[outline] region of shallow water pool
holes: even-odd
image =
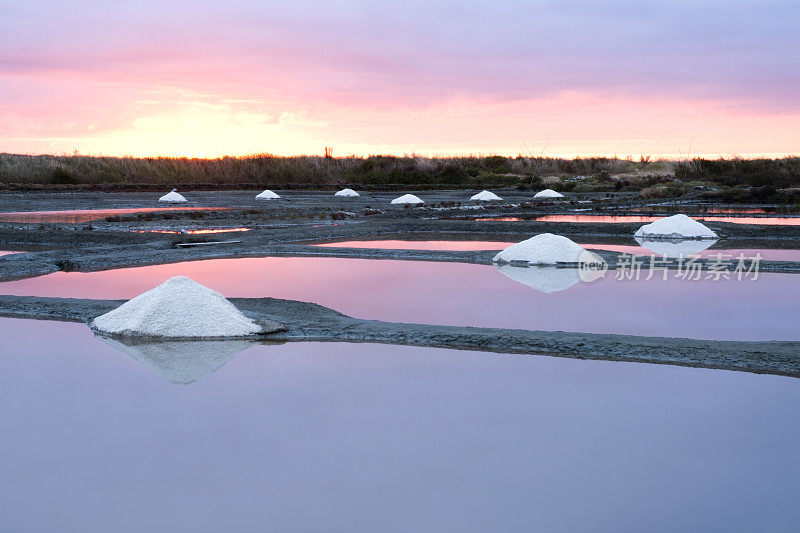
[[[795,411],[800,399],[800,381],[791,378],[669,366],[506,355],[366,344],[302,343],[247,348],[216,371],[189,385],[172,385],[148,367],[95,339],[84,325],[0,318],[0,337],[5,341],[0,361],[0,470],[3,531],[45,532],[348,531],[519,531],[791,531],[799,519],[800,428]]]
[[[60,272],[41,277],[0,283],[0,294],[93,298],[128,299],[150,289],[175,275],[185,275],[230,297],[273,297],[315,302],[355,317],[404,322],[541,330],[738,340],[800,340],[799,276],[790,274],[761,274],[757,280],[688,281],[672,277],[662,281],[660,272],[646,282],[646,271],[639,281],[616,279],[613,271],[593,283],[581,282],[575,269],[532,269],[472,264],[328,258],[241,258],[189,262],[86,273]]]
[[[225,207],[165,207],[160,207],[123,208],[101,209],[65,210],[55,211],[34,211],[0,212],[0,222],[33,223],[80,223],[92,221],[108,217],[132,214],[177,211],[221,211],[233,209]]]
[[[389,239],[387,240],[359,240],[318,243],[314,245],[324,247],[346,247],[376,249],[442,250],[447,251],[486,251],[501,250],[517,242],[482,241],[430,240],[426,241]],[[758,253],[763,260],[788,261],[800,261],[800,249],[745,249],[741,248],[731,249],[726,249],[715,247],[716,241],[691,241],[683,241],[691,245],[708,246],[708,248],[695,253],[688,251],[683,256],[695,255],[701,257],[711,257],[720,254],[738,257],[740,254],[747,258],[755,257]],[[663,241],[647,241],[657,250],[653,250],[637,245],[619,245],[596,243],[578,243],[583,247],[593,249],[613,251],[622,253],[643,255],[658,254],[660,243],[663,253]]]

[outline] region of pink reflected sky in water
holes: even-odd
[[[356,317],[406,322],[493,327],[737,340],[800,340],[800,312],[796,296],[800,291],[800,276],[785,274],[762,274],[757,281],[686,281],[682,280],[616,281],[612,273],[594,283],[579,283],[564,291],[545,294],[510,279],[493,266],[450,263],[387,261],[331,258],[246,258],[199,261],[88,273],[57,273],[37,278],[1,283],[0,294],[123,299],[134,297],[176,275],[185,275],[230,297],[274,297],[314,302]]]
[[[447,251],[488,251],[501,250],[515,243],[512,242],[482,241],[417,241],[395,240],[367,240],[363,241],[345,241],[316,244],[316,246],[327,247],[346,247],[376,249],[440,250]],[[695,255],[702,257],[711,257],[721,254],[728,256],[737,257],[741,254],[748,258],[760,254],[763,260],[790,261],[800,261],[800,249],[716,249],[712,247]],[[580,243],[584,248],[613,251],[630,254],[651,255],[653,252],[640,246],[632,245],[588,244]]]
[[[176,211],[221,211],[231,209],[224,207],[187,207],[182,207],[121,208],[113,209],[47,211],[0,212],[0,222],[25,223],[79,223],[92,221],[111,216],[140,213]]]
[[[651,216],[621,215],[547,215],[535,218],[537,221],[554,222],[579,222],[628,223],[649,223],[665,217]],[[800,217],[730,217],[708,216],[699,215],[692,218],[706,221],[715,222],[724,222],[740,224],[773,225],[779,225],[800,226]]]

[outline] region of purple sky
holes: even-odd
[[[0,11],[0,151],[19,152],[152,153],[209,155],[266,151],[278,153],[317,153],[328,143],[337,153],[404,153],[525,152],[567,155],[599,153],[685,155],[705,154],[793,153],[798,151],[800,124],[800,4],[793,2],[673,2],[655,5],[638,2],[394,2],[156,2],[33,2],[5,0]]]

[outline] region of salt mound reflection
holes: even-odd
[[[113,338],[97,335],[100,340],[148,367],[172,384],[189,384],[217,370],[238,354],[257,343],[247,340],[180,341],[160,341]]]
[[[685,257],[699,254],[717,243],[719,239],[706,239],[702,240],[694,239],[648,239],[638,236],[634,238],[640,246],[659,255],[671,258]]]
[[[579,269],[573,268],[539,267],[533,266],[525,267],[509,265],[510,264],[498,265],[494,266],[503,274],[509,278],[517,282],[528,286],[540,292],[549,293],[566,290],[581,281]]]

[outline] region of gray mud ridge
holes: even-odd
[[[391,344],[471,350],[516,354],[545,355],[584,359],[653,363],[761,373],[800,377],[800,342],[757,342],[717,341],[624,335],[537,331],[395,323],[353,318],[317,304],[269,298],[233,298],[232,302],[244,313],[254,319],[274,321],[286,325],[286,330],[263,336],[265,341],[318,341]],[[0,296],[0,316],[80,322],[86,322],[121,305],[124,301],[8,296]]]

